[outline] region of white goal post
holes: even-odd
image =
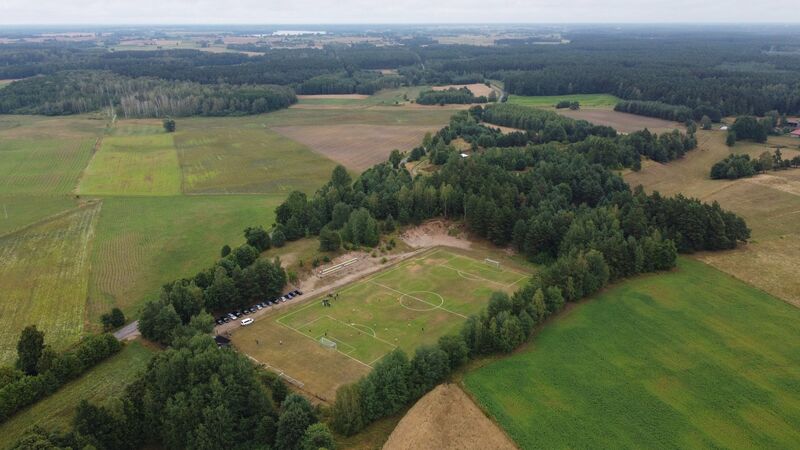
[[[484,261],[485,264],[498,268],[500,267],[500,262],[498,261],[487,258],[485,258]]]
[[[322,346],[333,349],[337,349],[337,344],[335,341],[328,339],[324,337],[320,337],[319,341]]]

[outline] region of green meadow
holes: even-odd
[[[796,448],[800,435],[800,310],[695,260],[680,258],[678,269],[670,273],[639,277],[613,287],[567,311],[546,325],[526,349],[468,373],[463,382],[482,407],[524,448]]]
[[[511,95],[508,99],[508,103],[540,108],[551,108],[561,101],[578,101],[581,108],[612,108],[621,100],[617,97],[609,94],[574,94],[572,95],[550,96],[525,96]]]

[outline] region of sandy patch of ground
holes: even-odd
[[[447,225],[444,221],[438,220],[434,220],[422,224],[416,227],[410,228],[403,232],[400,237],[405,243],[414,248],[427,248],[437,246],[444,246],[456,248],[467,249],[471,249],[471,242],[463,236],[462,232]],[[451,234],[450,229],[458,231]]]
[[[317,152],[353,170],[362,171],[375,165],[386,161],[392,150],[406,151],[418,146],[427,132],[436,132],[436,126],[392,126],[357,124],[343,125],[327,125],[321,124],[309,126],[288,126],[274,127],[273,130],[289,138],[305,145]]]
[[[432,87],[432,90],[437,91],[446,90],[450,88],[454,88],[458,89],[466,87],[476,96],[488,96],[493,90],[493,88],[484,84],[480,83],[475,83],[471,84],[453,85],[440,86],[436,86]]]
[[[369,95],[357,94],[318,94],[316,95],[297,95],[297,99],[354,99],[361,100],[366,99],[370,97]]]
[[[596,125],[603,125],[612,127],[621,132],[628,133],[640,130],[646,128],[654,132],[660,133],[674,129],[684,129],[683,125],[678,123],[656,118],[642,116],[605,109],[583,109],[577,110],[561,109],[556,111],[562,115],[575,119],[588,121]]]
[[[513,449],[517,448],[501,429],[489,419],[482,412],[460,388],[453,384],[442,384],[421,398],[409,411],[399,423],[383,447],[384,450],[428,449],[476,449]]]

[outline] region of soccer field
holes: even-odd
[[[493,291],[513,292],[530,274],[503,264],[497,267],[486,264],[483,260],[460,254],[450,250],[437,249],[401,263],[375,275],[349,285],[334,293],[317,297],[278,316],[268,316],[233,334],[233,341],[238,348],[257,360],[306,384],[306,388],[324,398],[331,398],[338,385],[353,381],[370,369],[372,365],[394,349],[399,348],[410,354],[420,345],[434,343],[443,335],[457,332],[464,320],[484,307]],[[336,343],[335,348],[324,347],[320,342],[322,337]]]

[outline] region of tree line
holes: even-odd
[[[214,319],[205,311],[220,311],[248,307],[256,303],[270,300],[281,294],[287,282],[287,275],[278,258],[271,261],[259,258],[260,253],[274,245],[281,246],[285,240],[280,229],[274,229],[271,235],[261,227],[250,227],[245,230],[246,243],[232,250],[229,246],[223,247],[220,259],[212,266],[200,272],[193,277],[180,279],[163,285],[159,298],[144,305],[139,322],[139,329],[144,337],[168,346],[176,339],[198,328],[209,332],[213,329]]]
[[[678,122],[684,122],[693,118],[699,120],[709,112],[706,108],[700,107],[695,111],[688,107],[680,105],[671,105],[656,101],[621,101],[616,104],[614,110],[616,111],[658,118]],[[718,122],[722,119],[718,110],[714,110],[709,117]]]
[[[45,343],[44,332],[37,329],[34,324],[23,329],[17,344],[17,358],[14,367],[0,367],[0,422],[4,422],[20,410],[55,392],[62,386],[120,350],[123,345],[111,334],[91,335],[85,338],[77,345],[63,353],[59,353]]]
[[[416,100],[417,104],[430,105],[462,104],[485,103],[496,100],[496,96],[491,101],[485,96],[475,96],[469,88],[465,87],[458,88],[452,87],[442,90],[427,90],[420,92]]]
[[[173,342],[171,347],[155,355],[144,372],[127,387],[119,400],[108,406],[100,406],[82,400],[68,431],[49,431],[36,427],[25,434],[13,449],[48,448],[95,448],[99,450],[124,450],[151,447],[177,449],[243,449],[316,450],[322,448],[335,449],[335,442],[327,426],[319,422],[320,412],[301,396],[289,393],[283,381],[272,374],[256,368],[246,357],[228,349],[218,349],[214,341],[199,328]]]
[[[790,159],[783,159],[782,152],[777,148],[773,154],[767,151],[761,153],[757,159],[751,159],[748,154],[733,154],[714,164],[710,171],[710,178],[715,179],[735,179],[748,177],[771,170],[777,170],[800,167],[800,155]]]
[[[257,114],[285,108],[296,102],[296,96],[290,87],[263,85],[200,85],[195,83],[159,80],[154,78],[131,78],[100,71],[74,71],[30,78],[14,82],[0,90],[0,113],[16,114],[69,115],[95,111],[108,108],[122,117],[219,116]]]

